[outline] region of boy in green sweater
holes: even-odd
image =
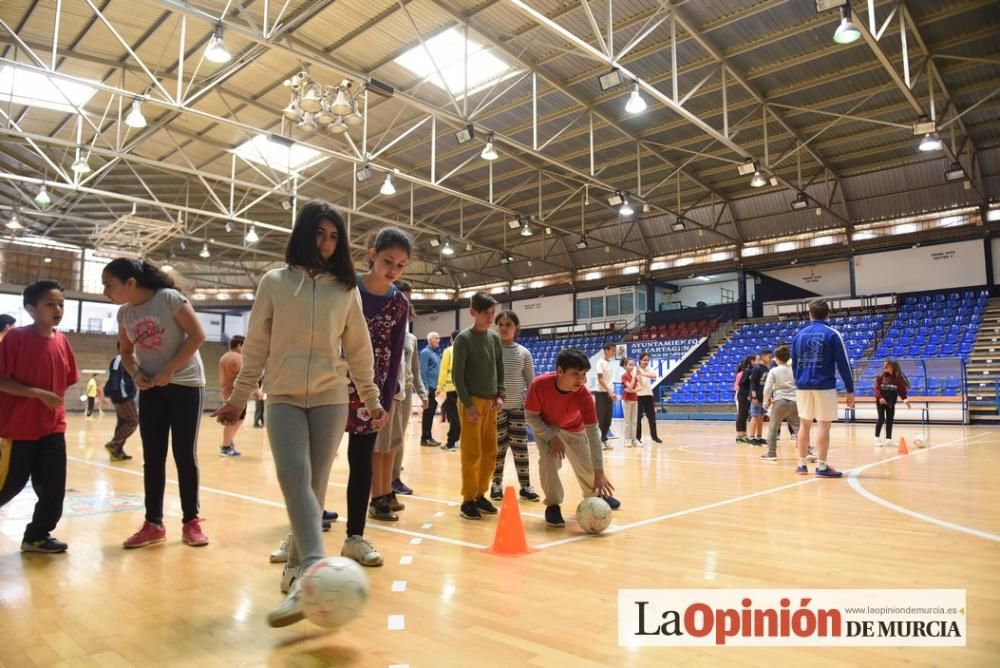
[[[470,299],[470,314],[474,320],[473,326],[461,332],[453,343],[452,379],[458,396],[461,433],[462,502],[459,513],[464,519],[477,520],[482,518],[481,513],[496,514],[498,510],[485,497],[494,468],[497,452],[496,414],[503,408],[504,388],[503,358],[500,338],[491,328],[497,301],[488,295],[479,291]]]

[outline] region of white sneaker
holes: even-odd
[[[273,627],[284,627],[301,621],[304,617],[300,594],[300,586],[298,578],[292,584],[287,596],[280,606],[268,614],[267,620],[269,625]]]
[[[344,544],[340,555],[354,560],[363,566],[376,567],[383,565],[383,557],[370,543],[361,536],[354,535],[347,538]]]
[[[811,463],[819,460],[813,449],[809,448],[807,452],[807,458],[806,456],[807,461]]]
[[[633,440],[632,443],[632,447],[639,447],[639,448],[643,447],[643,443],[638,440]]]
[[[291,589],[293,583],[297,582],[301,572],[301,567],[295,567],[287,565],[283,568],[280,588],[281,592],[287,594]]]
[[[288,557],[290,542],[292,538],[291,534],[288,534],[279,546],[270,554],[269,559],[271,563],[285,563],[288,561]]]
[[[873,438],[873,443],[874,447],[881,447],[885,444],[884,443],[883,439],[877,436]]]

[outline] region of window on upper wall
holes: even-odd
[[[637,291],[637,298],[638,312],[643,313],[647,311],[647,296],[644,290],[639,290],[641,291]]]
[[[590,299],[587,298],[577,299],[577,320],[590,319]]]
[[[590,299],[591,304],[590,307],[590,318],[599,318],[604,317],[604,297],[594,297]]]
[[[631,293],[624,293],[620,295],[620,315],[632,315],[634,311],[633,307],[634,295]]]
[[[619,295],[612,295],[607,297],[606,298],[606,311],[608,316],[615,316],[619,315]]]

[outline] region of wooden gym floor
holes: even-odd
[[[458,518],[459,455],[418,446],[416,422],[411,425],[403,477],[416,491],[395,525],[369,521],[367,535],[386,558],[383,569],[367,569],[372,595],[363,616],[337,632],[326,633],[306,622],[276,631],[265,626],[265,613],[282,600],[278,587],[282,566],[268,563],[268,556],[285,534],[287,521],[263,430],[243,429],[237,439],[241,459],[217,457],[221,428],[206,417],[201,431],[202,515],[211,546],[195,549],[180,543],[180,511],[176,484],[166,485],[168,544],[127,553],[119,545],[142,521],[141,449],[136,435],[126,447],[136,459],[111,465],[102,446],[114,428],[113,413],[89,420],[73,415],[67,435],[69,460],[66,511],[55,535],[71,544],[67,555],[21,555],[17,548],[35,497],[29,489],[0,512],[0,666],[260,666],[664,666],[668,665],[811,666],[1000,666],[1000,484],[1000,432],[986,428],[934,426],[928,450],[913,448],[914,425],[898,425],[896,434],[911,441],[911,455],[897,458],[895,448],[872,448],[872,426],[834,426],[831,464],[851,473],[840,481],[795,477],[791,441],[781,440],[777,465],[759,461],[761,449],[734,445],[732,424],[660,423],[662,445],[606,453],[607,470],[623,504],[606,536],[585,537],[571,520],[563,531],[544,527],[541,503],[520,503],[529,543],[540,551],[515,559],[480,553],[491,540],[496,518],[473,523]],[[713,588],[718,587],[966,588],[968,611],[967,648],[624,648],[617,646],[617,589],[622,588]],[[347,460],[342,453],[335,464],[327,507],[343,512]],[[580,497],[567,468],[563,467],[568,520]],[[345,527],[341,519],[327,536],[328,553],[338,555]],[[506,483],[516,482],[512,460],[507,460]]]

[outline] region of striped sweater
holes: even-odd
[[[504,376],[505,394],[504,405],[505,409],[519,410],[523,409],[528,387],[529,387],[535,376],[532,356],[529,350],[520,344],[515,343],[510,346],[502,345],[504,369]]]

